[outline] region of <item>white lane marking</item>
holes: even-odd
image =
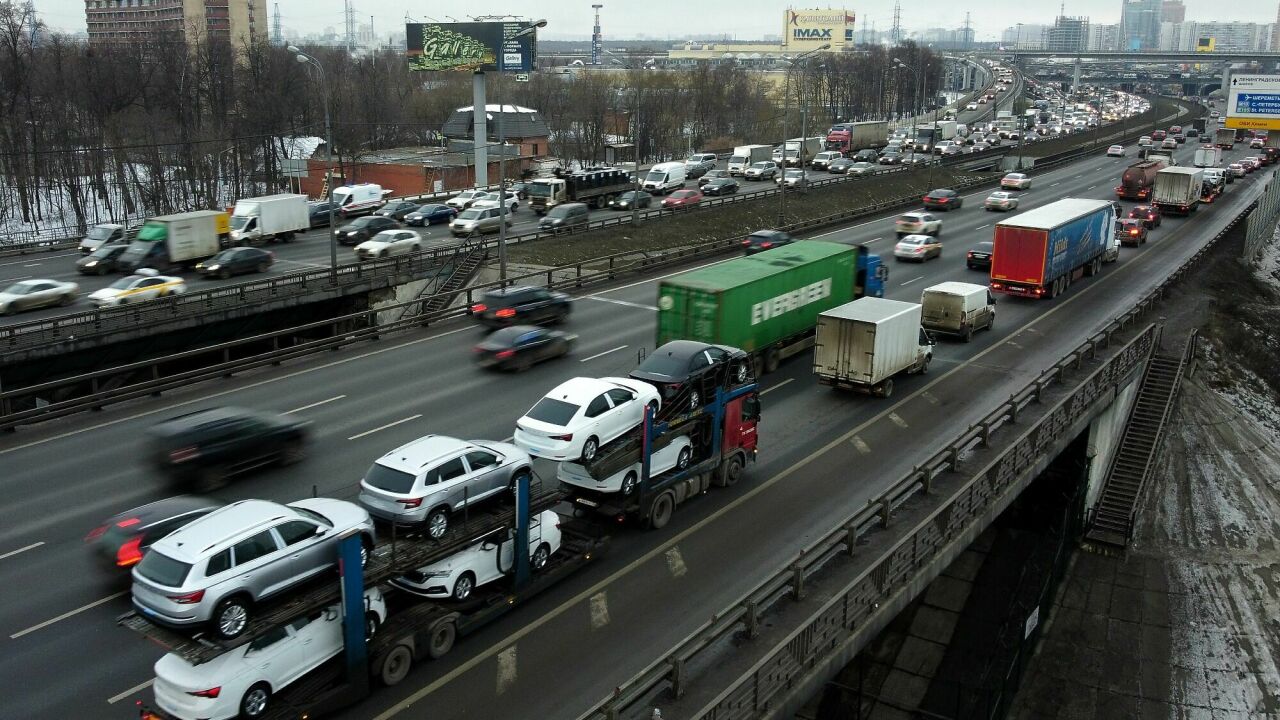
[[[114,704],[135,694],[153,685],[154,679],[151,680],[148,680],[126,691],[112,697],[107,700],[108,704]]]
[[[793,378],[788,378],[760,392],[759,394],[762,395],[777,389],[786,385],[793,381]]]
[[[686,574],[688,570],[681,553],[678,547],[671,547],[665,554],[668,567],[673,577],[678,578]]]
[[[850,439],[850,443],[854,446],[857,451],[862,454],[870,454],[871,450],[868,444],[859,436],[855,436]]]
[[[45,541],[40,541],[18,549],[10,551],[0,555],[0,560],[2,560],[29,550],[37,548],[44,545]]]
[[[878,242],[884,239],[883,237],[877,237],[867,242],[866,244],[875,243],[873,242]]]
[[[31,278],[36,276],[32,275],[25,275],[23,276],[18,276],[10,278],[5,279],[6,282],[11,282]]]
[[[517,664],[516,645],[512,645],[497,655],[497,684],[496,691],[498,695],[503,693],[517,680]]]
[[[614,352],[627,348],[629,346],[625,344],[581,359],[580,362],[584,363]]]
[[[28,263],[23,265],[23,267],[34,267],[39,266],[43,263]]]
[[[903,286],[913,283],[924,278],[924,276],[920,276],[904,282],[900,284]]]
[[[920,396],[925,399],[932,404],[935,405],[939,404],[938,398],[931,393],[925,392]]]
[[[596,296],[585,296],[581,299],[587,299],[614,304],[629,307],[651,311],[657,311],[657,307],[633,302],[615,299]]]
[[[347,395],[343,394],[324,400],[305,405],[288,411],[284,414],[291,414],[314,408],[319,406],[345,398]]]
[[[349,437],[348,440],[354,440],[377,432],[386,429],[420,418],[422,414],[415,414],[415,415],[380,426]]]
[[[44,256],[47,258],[55,258],[66,257],[79,256],[79,253],[65,253],[67,254],[51,255]],[[26,260],[22,260],[16,261],[0,263],[0,267],[14,265],[25,264]]]
[[[888,417],[894,424],[901,428],[905,429],[909,428],[909,426],[904,419],[895,412],[890,412]]]
[[[130,591],[121,591],[106,597],[80,607],[10,635],[10,639],[16,639],[68,618],[85,611],[126,595]]]
[[[1050,185],[1051,186],[1056,186],[1060,184],[1060,182],[1055,182]]]
[[[991,226],[989,225],[991,224],[985,224],[977,227],[974,229],[984,229]]]
[[[590,601],[590,609],[592,629],[599,629],[609,623],[609,616],[607,596],[607,591],[601,591],[591,596]]]
[[[604,294],[627,289],[641,285],[654,282],[687,272],[719,264],[735,258],[727,258],[676,271],[655,277],[640,280],[617,287],[604,290],[581,297],[595,298]]]

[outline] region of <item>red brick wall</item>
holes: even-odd
[[[459,166],[444,168],[427,168],[417,164],[410,165],[365,163],[354,166],[343,166],[346,176],[335,180],[335,187],[355,183],[374,183],[391,190],[393,196],[414,195],[432,192],[436,180],[442,181],[444,190],[462,190],[475,186],[474,166]],[[323,184],[326,165],[325,160],[308,160],[309,177],[300,179],[301,192],[313,199],[319,199]],[[509,179],[518,177],[522,169],[528,166],[528,159],[522,159],[518,162],[508,162],[506,167]],[[489,167],[489,176],[492,181],[496,180],[499,172],[499,162],[490,162]]]

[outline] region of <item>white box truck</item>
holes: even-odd
[[[299,194],[278,194],[236,201],[230,220],[232,244],[253,244],[270,241],[290,241],[296,233],[306,231],[310,223],[307,196]]]
[[[755,145],[736,146],[728,163],[728,171],[731,176],[743,176],[746,169],[755,163],[770,160],[772,155],[772,147],[768,145]]]
[[[960,337],[966,342],[970,342],[975,331],[992,328],[995,316],[995,300],[987,285],[958,282],[943,282],[923,290],[921,298],[922,314],[922,326],[927,330]]]
[[[1203,179],[1203,172],[1202,168],[1186,167],[1166,167],[1157,173],[1153,189],[1153,202],[1163,213],[1187,215],[1195,210],[1200,201]]]
[[[1210,145],[1206,145],[1196,150],[1193,165],[1198,168],[1214,168],[1221,166],[1222,152],[1221,148]]]
[[[148,267],[163,272],[182,267],[188,267],[216,254],[225,247],[229,232],[229,218],[225,212],[203,210],[151,218],[145,222],[135,238],[117,260],[117,267],[124,272],[133,272],[139,268]]]
[[[934,348],[932,339],[921,325],[922,309],[919,304],[869,297],[864,297],[818,314],[816,327],[814,372],[821,384],[888,397],[892,394],[895,376],[905,373],[926,373]]]
[[[825,144],[825,137],[811,137],[807,138],[795,138],[785,141],[785,166],[790,167],[798,167],[806,165],[812,160],[817,153],[823,151]]]
[[[675,190],[679,190],[684,187],[687,174],[687,167],[683,161],[659,163],[651,167],[642,185],[642,189],[656,195],[664,195]]]

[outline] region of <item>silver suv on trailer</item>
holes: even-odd
[[[255,604],[289,589],[337,565],[339,539],[350,530],[360,531],[363,540],[362,563],[375,543],[374,526],[366,510],[350,502],[315,497],[285,505],[262,500],[241,500],[204,516],[156,542],[133,571],[132,600],[135,609],[151,622],[180,629],[209,623],[215,635],[232,640],[246,630]]]

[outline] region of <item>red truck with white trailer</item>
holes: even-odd
[[[1115,228],[1115,211],[1110,201],[1089,199],[1066,198],[1022,214],[996,224],[989,285],[993,291],[1032,298],[1055,297],[1062,293],[1073,280],[1099,273]]]

